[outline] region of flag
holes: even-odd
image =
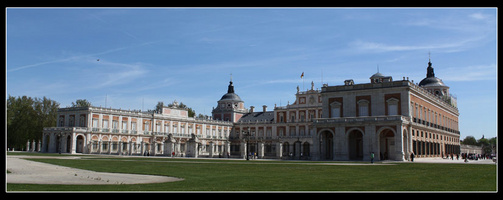
[[[302,79],[304,77],[304,73],[303,71],[300,77]]]

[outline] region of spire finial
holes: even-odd
[[[230,73],[230,80],[232,83],[232,73]]]
[[[431,63],[431,52],[429,50],[428,54],[429,58],[429,62]]]
[[[377,63],[377,73],[379,73],[379,65]]]

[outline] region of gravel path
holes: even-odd
[[[7,170],[11,172],[6,174],[7,178],[7,183],[41,184],[58,184],[81,185],[119,184],[136,184],[155,183],[179,181],[184,179],[164,176],[144,175],[133,174],[113,173],[96,172],[88,170],[84,170],[72,168],[38,162],[21,159],[26,156],[7,156]]]

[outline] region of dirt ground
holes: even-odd
[[[39,184],[60,184],[83,185],[115,184],[135,184],[154,183],[180,181],[184,179],[164,176],[142,175],[134,174],[112,173],[107,173],[84,170],[38,162],[22,159],[24,158],[28,158],[28,156],[7,156],[7,170],[11,173],[7,173],[7,183]],[[73,157],[65,158],[66,159],[79,159]]]

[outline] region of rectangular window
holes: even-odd
[[[135,126],[137,126],[136,122],[131,122],[131,129],[134,131],[138,130],[137,129],[137,127]]]
[[[340,116],[340,107],[332,107],[331,114],[332,115],[331,118],[339,118]]]
[[[368,113],[368,104],[364,104],[366,105],[359,105],[359,116],[366,116],[370,115]]]
[[[389,104],[388,107],[388,115],[398,115],[398,113],[397,104]]]

